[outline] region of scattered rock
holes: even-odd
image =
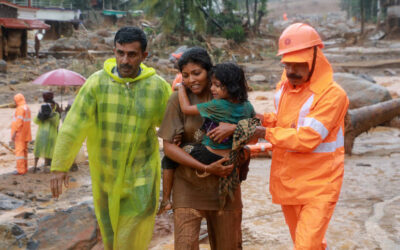
[[[3,60],[0,60],[0,72],[3,73],[7,73],[7,62]]]
[[[365,74],[361,73],[363,74],[358,74],[358,76],[364,79],[373,83],[377,83],[376,82],[372,77],[367,74]]]
[[[382,30],[378,30],[378,31],[372,34],[368,39],[372,41],[380,40],[384,38],[386,35],[386,33]]]
[[[105,29],[104,30],[100,30],[96,32],[97,35],[103,37],[108,37],[112,36],[111,32],[109,30]]]
[[[36,195],[32,194],[30,194],[27,198],[32,201],[35,201],[37,199]]]
[[[99,231],[97,227],[97,222],[94,214],[94,210],[88,205],[80,205],[67,209],[69,210],[58,211],[54,214],[43,217],[39,222],[38,229],[32,236],[32,241],[38,244],[36,249],[90,249],[97,244]]]
[[[392,99],[389,91],[385,87],[378,85],[359,77],[349,73],[334,73],[334,79],[346,92],[350,101],[349,109],[353,109],[374,104]]]
[[[7,224],[1,224],[0,227],[0,249],[17,249],[22,248],[24,244],[26,241],[26,237],[24,232],[19,226],[14,224],[9,223]]]
[[[383,71],[385,75],[391,76],[395,76],[396,75],[396,71],[391,69],[384,69],[384,71]]]
[[[365,167],[371,167],[371,164],[367,163],[356,163],[356,166]]]
[[[10,82],[8,82],[12,85],[15,85],[19,83],[19,81],[15,80],[10,80]]]
[[[34,212],[22,212],[22,213],[15,215],[14,218],[18,218],[29,219],[34,215]]]
[[[93,45],[89,39],[78,39],[71,37],[69,38],[61,38],[55,41],[53,45],[49,48],[49,51],[83,51],[91,49],[94,49]]]
[[[264,96],[258,96],[254,99],[259,100],[268,100],[268,98]]]
[[[257,82],[263,82],[267,79],[266,78],[265,76],[260,74],[255,74],[257,75],[254,75],[250,77],[250,81]]]
[[[15,198],[20,199],[24,199],[25,198],[25,194],[22,192],[16,191],[18,192],[13,193],[15,194]]]
[[[14,192],[10,191],[6,191],[5,194],[9,196],[14,197],[15,196]]]
[[[44,197],[40,195],[36,197],[36,201],[39,202],[47,202],[51,200],[52,199],[48,197]]]
[[[14,236],[18,236],[24,234],[24,231],[17,225],[13,225],[11,229],[11,232]]]
[[[18,199],[13,198],[7,195],[1,194],[0,192],[0,210],[12,210],[17,208],[23,205],[24,203],[24,202]]]

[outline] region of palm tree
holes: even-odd
[[[142,3],[142,5],[150,16],[160,16],[162,28],[164,32],[169,34],[178,31],[183,35],[187,30],[190,30],[198,32],[205,32],[206,21],[205,17],[200,8],[202,8],[198,1],[194,0],[147,0]]]

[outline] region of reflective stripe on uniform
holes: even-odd
[[[312,152],[319,153],[327,153],[333,152],[337,151],[335,150],[344,146],[344,139],[342,127],[341,126],[337,134],[336,141],[324,143],[322,143]]]
[[[281,96],[283,89],[283,84],[282,86],[278,92],[276,92],[274,96],[275,100],[275,113],[277,114],[279,106],[279,104]]]
[[[314,130],[319,133],[323,141],[326,138],[329,133],[329,132],[321,122],[314,118],[307,117],[305,118],[304,119],[304,125],[301,127],[309,127],[313,129]]]
[[[304,126],[304,121],[305,117],[309,114],[311,105],[312,105],[314,99],[314,95],[315,94],[311,95],[303,105],[300,110],[299,115],[297,126],[299,128]]]
[[[16,160],[23,160],[28,159],[26,157],[22,156],[16,156]]]
[[[324,125],[323,123],[312,117],[305,117],[309,114],[311,106],[314,100],[314,93],[306,101],[301,108],[299,115],[298,121],[297,128],[304,127],[309,127],[316,131],[320,135],[323,141],[329,135],[329,131]],[[322,143],[312,152],[317,153],[322,153],[335,152],[337,148],[344,147],[344,141],[343,130],[341,126],[334,142],[330,142]]]

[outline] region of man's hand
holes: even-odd
[[[66,172],[53,171],[52,174],[52,176],[50,182],[50,186],[53,198],[58,198],[62,193],[62,187],[63,183],[66,188],[68,188],[69,184],[69,177]]]
[[[259,138],[263,138],[265,139],[266,132],[266,128],[262,126],[257,126],[253,136],[251,139],[249,144],[254,144]]]
[[[222,164],[228,160],[227,158],[223,158],[213,163],[212,163],[206,167],[206,172],[208,173],[222,177],[225,177],[229,175],[232,171],[234,166],[233,164],[225,166]]]
[[[14,132],[11,138],[11,141],[14,142],[15,142],[16,135],[16,131],[15,134]]]
[[[207,133],[207,136],[215,142],[220,143],[226,138],[232,135],[233,135],[234,132],[237,126],[236,124],[232,124],[228,123],[220,122],[218,127],[215,128]]]

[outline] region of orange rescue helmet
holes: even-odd
[[[279,39],[279,45],[278,56],[288,53],[316,46],[323,48],[324,46],[322,41],[319,35],[315,29],[309,25],[302,23],[294,23],[286,28],[282,33]]]

